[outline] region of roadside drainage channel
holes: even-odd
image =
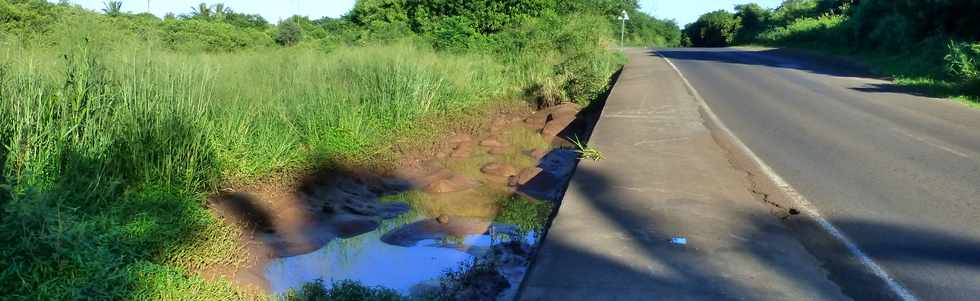
[[[536,165],[518,172],[505,172],[502,178],[496,171],[501,167],[469,156],[455,156],[459,151],[500,156],[504,154],[485,138],[477,139],[450,138],[453,145],[446,150],[406,171],[395,171],[396,176],[383,179],[386,189],[360,211],[383,211],[360,213],[356,204],[336,205],[326,205],[313,211],[324,212],[335,220],[340,216],[377,215],[373,222],[356,222],[361,225],[336,224],[326,229],[341,234],[314,251],[270,259],[262,270],[270,292],[280,294],[299,289],[311,282],[321,281],[329,289],[335,281],[352,280],[367,286],[388,288],[407,296],[426,298],[434,296],[484,300],[510,300],[514,298],[544,234],[539,230],[522,229],[516,225],[498,222],[486,216],[473,217],[466,214],[434,214],[424,207],[453,206],[467,206],[486,198],[519,197],[532,201],[552,203],[551,210],[541,229],[545,231],[554,217],[577,164],[579,155],[572,140],[587,141],[601,110],[602,101],[597,101],[591,106],[580,110],[576,108],[572,118],[562,117],[560,111],[568,111],[569,104],[541,110],[521,120],[514,120],[516,131],[527,130],[550,141],[551,149],[547,151],[518,150],[519,154],[536,158]],[[484,172],[485,178],[464,179],[456,170],[452,176],[446,169],[456,158]],[[478,267],[489,267],[494,271],[473,272]],[[444,283],[467,277],[467,283]],[[321,198],[338,199],[334,195]],[[508,139],[498,139],[505,145]],[[474,140],[482,140],[476,147]],[[416,201],[405,201],[406,196]]]

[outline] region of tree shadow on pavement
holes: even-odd
[[[730,234],[745,239],[743,246],[733,249],[700,249],[696,237],[686,246],[672,245],[668,240],[674,235],[683,235],[683,230],[666,223],[672,215],[682,211],[670,209],[671,204],[727,202],[731,200],[653,199],[632,199],[610,189],[618,185],[611,177],[587,168],[579,168],[569,187],[577,192],[568,194],[580,198],[573,201],[566,200],[562,207],[573,206],[570,202],[577,202],[598,212],[617,229],[616,233],[595,233],[595,236],[620,235],[639,241],[633,248],[645,257],[644,261],[660,265],[659,271],[642,267],[621,257],[611,257],[595,253],[583,246],[597,237],[575,237],[553,233],[546,234],[554,238],[545,242],[538,256],[555,258],[537,258],[532,270],[551,259],[577,263],[565,267],[560,274],[548,275],[547,283],[536,288],[526,282],[521,300],[555,300],[565,298],[588,299],[609,299],[599,290],[574,289],[575,281],[584,277],[592,278],[593,284],[622,292],[621,298],[628,300],[669,299],[693,299],[730,300],[746,298],[757,300],[787,300],[798,296],[766,295],[744,284],[759,280],[739,278],[747,275],[725,275],[705,262],[706,258],[732,252],[746,252],[757,262],[785,279],[790,279],[796,288],[826,300],[838,300],[842,294],[856,300],[898,300],[881,279],[872,274],[843,246],[818,227],[800,216],[784,220],[760,210],[734,213],[733,218],[760,226],[748,227],[745,232],[734,231]],[[952,234],[858,220],[834,220],[833,224],[846,227],[862,227],[886,236],[902,235],[918,241],[906,246],[890,245],[885,239],[860,246],[879,262],[900,261],[904,263],[921,265],[938,264],[965,266],[980,270],[980,242]],[[779,249],[783,239],[794,240],[805,236],[800,243],[814,256],[837,288],[818,285],[800,271],[800,261]],[[980,293],[977,288],[956,287],[957,290]],[[566,221],[562,231],[577,227]],[[931,284],[905,283],[911,287]]]
[[[797,50],[789,49],[743,50],[728,48],[687,48],[683,49],[663,49],[649,52],[653,55],[657,55],[678,61],[696,61],[768,67],[782,69],[792,69],[817,74],[838,77],[852,77],[876,79],[890,81],[886,83],[877,83],[849,89],[856,91],[870,93],[883,93],[904,94],[923,97],[937,97],[942,98],[958,96],[963,94],[963,89],[955,85],[936,80],[913,83],[899,84],[892,82],[893,78],[882,75],[871,68],[853,60],[805,53]]]

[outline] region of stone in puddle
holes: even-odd
[[[425,187],[424,191],[428,193],[445,193],[462,191],[471,189],[477,187],[480,183],[459,175],[453,175],[452,177],[437,180]]]
[[[440,224],[448,224],[449,222],[449,217],[446,215],[441,215],[435,220]]]
[[[510,165],[505,163],[501,163],[493,162],[485,165],[481,168],[481,172],[488,175],[506,177],[512,176],[518,174],[518,170],[514,167]]]

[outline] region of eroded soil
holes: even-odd
[[[501,200],[517,195],[539,202],[558,202],[577,161],[577,154],[568,147],[582,125],[576,125],[579,108],[571,103],[534,112],[500,113],[488,117],[483,125],[473,130],[452,133],[423,150],[404,151],[396,165],[380,171],[345,167],[322,168],[282,184],[268,184],[224,190],[208,199],[214,213],[244,230],[241,242],[248,263],[240,267],[215,267],[202,273],[209,277],[225,277],[240,285],[252,287],[268,293],[280,293],[285,284],[273,274],[288,274],[302,282],[316,280],[290,267],[289,259],[302,259],[333,264],[330,248],[346,248],[344,252],[367,252],[384,249],[392,251],[378,253],[371,256],[407,256],[404,249],[420,246],[440,248],[438,252],[428,252],[425,256],[442,256],[446,265],[477,258],[505,261],[497,273],[519,282],[536,239],[535,233],[519,233],[514,226],[494,222],[501,213]],[[409,293],[436,289],[430,278],[427,285],[413,285]],[[413,265],[407,262],[402,272],[412,273]],[[511,243],[494,242],[500,239]],[[356,247],[345,246],[358,243]]]

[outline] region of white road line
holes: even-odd
[[[969,155],[944,145],[940,143],[930,141],[930,139],[924,138],[914,134],[905,131],[900,129],[891,129],[895,132],[917,141],[923,143],[930,145],[939,149],[950,153],[963,158],[970,159],[972,158]]]
[[[684,83],[706,113],[725,135],[729,136],[737,147],[751,158],[754,163],[793,201],[802,207],[802,211],[807,214],[817,222],[822,229],[826,231],[843,244],[856,257],[878,277],[886,283],[889,288],[900,298],[905,301],[914,301],[918,300],[911,292],[891,276],[868,256],[849,238],[829,221],[823,217],[817,208],[798,192],[740,140],[721,120],[711,109],[693,86],[676,66],[669,59],[658,52],[659,56],[665,60],[681,78]]]

